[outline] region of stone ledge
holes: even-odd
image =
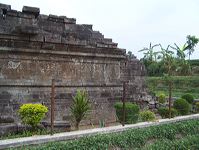
[[[76,52],[60,51],[44,50],[43,49],[41,50],[36,51],[33,49],[28,49],[22,48],[24,49],[16,48],[4,47],[0,47],[0,52],[16,52],[31,53],[49,54],[60,55],[76,56],[89,57],[96,57],[105,58],[114,59],[114,58],[119,59],[123,59],[127,58],[123,55],[121,55],[105,54],[89,53],[81,52]]]
[[[143,122],[135,124],[127,125],[124,126],[124,127],[121,125],[108,127],[102,128],[91,129],[79,131],[69,132],[60,133],[52,135],[45,135],[29,137],[20,138],[4,140],[0,140],[0,149],[2,149],[14,147],[18,147],[24,145],[32,145],[45,143],[49,142],[60,141],[76,139],[83,137],[88,136],[99,134],[104,134],[108,133],[121,132],[130,129],[143,128],[158,125],[169,123],[179,122],[180,121],[194,119],[199,119],[199,114],[193,114],[195,115],[182,116],[170,119],[162,119],[156,122]]]

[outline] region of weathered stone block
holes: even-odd
[[[22,12],[25,13],[29,14],[33,14],[35,17],[36,19],[38,17],[40,13],[40,9],[36,7],[23,6]]]
[[[82,24],[84,27],[89,29],[92,30],[93,25],[86,24]]]
[[[76,24],[76,19],[74,18],[64,18],[64,23],[69,24]]]
[[[7,11],[11,10],[11,5],[8,5],[0,3],[0,9],[7,10]]]
[[[47,34],[49,35],[45,35],[45,42],[56,43],[61,43],[61,36],[58,34]]]
[[[55,45],[50,43],[42,43],[41,49],[42,48],[43,49],[54,50],[55,49]]]
[[[39,33],[39,28],[36,26],[29,26],[21,25],[19,26],[15,26],[12,31],[12,32],[20,34],[28,34],[35,35]]]
[[[10,116],[0,116],[0,124],[3,123],[14,123],[14,118]]]
[[[18,15],[18,11],[16,10],[9,10],[6,15],[11,16],[17,17]]]

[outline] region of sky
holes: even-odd
[[[50,14],[66,16],[70,18],[76,18],[78,24],[92,24],[94,30],[99,31],[107,38],[112,38],[114,42],[118,43],[118,47],[126,49],[126,51],[130,51],[139,58],[143,57],[143,53],[137,52],[145,47],[149,47],[150,41],[153,45],[161,43],[165,47],[170,44],[171,46],[175,43],[181,47],[186,41],[186,35],[194,35],[199,38],[199,20],[198,16],[199,12],[199,0],[55,0],[0,0],[0,3],[9,4],[12,8],[16,10],[21,11],[23,6],[40,7],[40,14]],[[199,59],[199,46],[195,47],[195,51],[191,57],[193,59]]]

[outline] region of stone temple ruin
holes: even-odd
[[[126,55],[126,51],[117,47],[117,43],[115,43],[110,39],[106,38],[98,31],[93,31],[92,25],[82,24],[77,24],[75,19],[64,16],[46,15],[40,14],[40,8],[23,6],[22,12],[11,9],[11,5],[0,4],[0,113],[1,117],[9,118],[15,122],[19,122],[17,111],[20,105],[24,103],[42,103],[50,108],[50,101],[51,85],[52,79],[56,79],[55,114],[55,121],[69,120],[70,116],[69,109],[72,99],[77,89],[83,89],[88,91],[89,98],[92,104],[92,111],[90,117],[83,123],[97,123],[101,118],[107,122],[112,122],[116,120],[114,106],[114,102],[121,101],[123,88],[122,84],[125,80],[127,83],[127,101],[134,101],[138,102],[142,100],[147,101],[148,97],[144,83],[144,79],[145,71],[143,65],[133,56],[130,57]],[[50,111],[45,119],[50,121]]]

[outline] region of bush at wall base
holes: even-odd
[[[140,117],[141,121],[154,121],[156,118],[155,113],[149,110],[145,110],[145,111],[140,112]]]
[[[194,98],[192,94],[186,94],[181,97],[181,98],[186,100],[189,104],[193,104],[194,100]]]
[[[196,110],[199,114],[199,102],[196,102],[195,104]]]
[[[173,107],[177,110],[180,115],[186,115],[190,112],[190,108],[191,108],[189,103],[184,99],[180,98],[182,99],[178,99],[174,101]]]
[[[126,102],[125,105],[125,124],[129,124],[136,123],[138,121],[139,113],[139,106],[130,102]],[[123,121],[123,103],[121,102],[117,102],[114,106],[116,110],[116,115],[120,123],[124,122]]]
[[[45,112],[46,113],[48,112],[48,108],[45,106],[41,104],[34,104],[30,103],[28,104],[24,104],[21,106],[20,107],[18,113],[19,111],[19,115],[21,119],[24,124],[32,126],[34,128],[38,125],[45,116]]]
[[[158,114],[163,118],[169,118],[169,108],[167,107],[160,107],[158,110]],[[176,109],[172,108],[171,109],[171,116],[172,118],[176,116],[177,116],[178,113]]]

